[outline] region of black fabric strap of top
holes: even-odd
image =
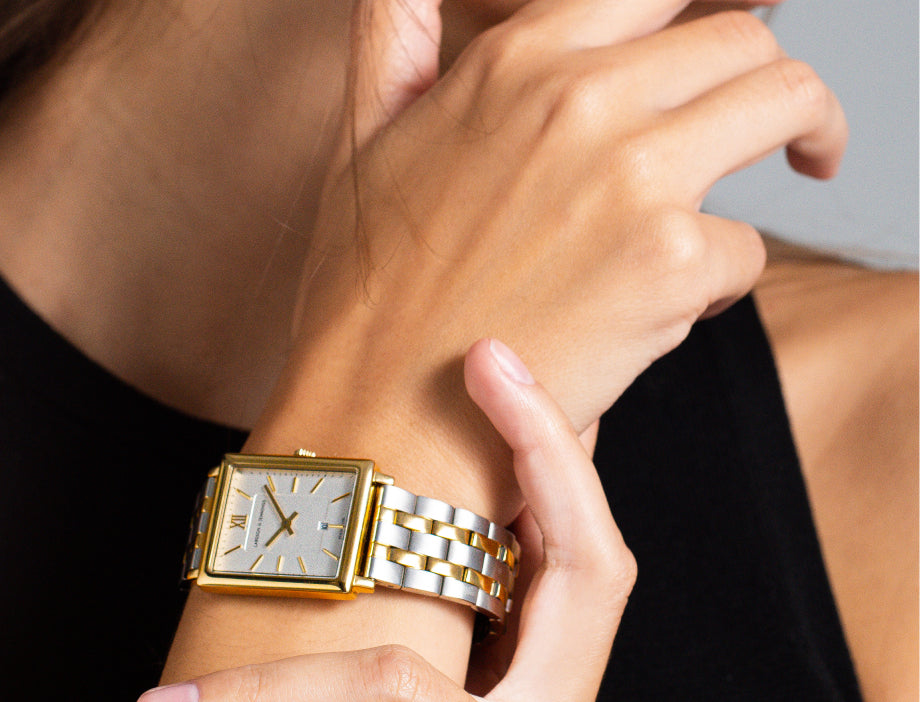
[[[752,299],[746,298],[720,317],[697,324],[684,344],[647,370],[603,419],[595,459],[618,523],[639,564],[639,576],[617,638],[600,700],[746,700],[854,701],[862,699],[828,582],[772,356]]]
[[[825,575],[769,349],[750,299],[720,317],[696,326],[688,342],[641,377],[602,422],[596,460],[620,526],[639,563],[639,578],[617,641],[600,700],[808,700],[858,700],[859,693]],[[176,579],[189,515],[202,472],[244,441],[243,434],[186,417],[141,395],[81,355],[43,323],[0,281],[0,441],[5,490],[0,494],[0,556],[10,576],[1,580],[8,606],[1,618],[0,667],[7,697],[55,700],[63,690],[78,698],[131,699],[155,683],[183,602]],[[35,673],[35,661],[48,661],[52,674]]]
[[[0,279],[0,442],[3,489],[0,493],[0,558],[3,564],[0,588],[5,603],[0,618],[0,669],[3,681],[2,699],[19,700],[85,699],[134,700],[145,689],[156,685],[186,596],[179,588],[180,562],[195,496],[204,473],[228,451],[238,451],[246,436],[231,429],[193,419],[142,395],[81,354],[40,319]]]

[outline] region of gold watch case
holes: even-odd
[[[335,599],[353,599],[357,594],[374,591],[374,581],[360,575],[366,569],[368,528],[374,517],[376,493],[380,486],[392,484],[393,478],[374,471],[374,462],[366,459],[346,459],[318,458],[300,452],[294,456],[274,456],[238,454],[227,454],[217,470],[217,480],[210,520],[204,540],[201,567],[197,575],[197,583],[204,590],[223,593],[311,597]],[[218,566],[221,534],[240,526],[239,515],[227,515],[228,506],[236,492],[252,500],[244,491],[234,488],[234,476],[242,476],[244,471],[266,477],[265,491],[269,500],[263,500],[262,512],[272,501],[282,518],[274,538],[289,531],[293,535],[292,520],[310,507],[308,498],[285,494],[288,515],[286,519],[274,495],[274,476],[294,477],[292,483],[294,492],[300,478],[307,484],[312,476],[355,475],[346,525],[334,525],[343,529],[344,535],[340,553],[334,554],[323,548],[329,556],[338,558],[334,575],[323,576],[280,573],[283,556],[278,556],[278,573],[256,571],[255,562],[249,572],[227,572]],[[300,524],[307,528],[316,521],[318,515],[305,512]],[[266,539],[264,552],[257,558],[260,563],[272,544]],[[300,568],[306,572],[303,561],[298,557]]]

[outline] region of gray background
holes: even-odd
[[[718,183],[703,206],[709,211],[745,221],[785,239],[816,246],[844,257],[879,266],[917,268],[918,253],[918,5],[916,0],[790,0],[773,11],[768,23],[788,53],[811,64],[842,101],[850,126],[850,143],[839,175],[830,182],[815,181],[792,172],[781,152],[755,166]]]

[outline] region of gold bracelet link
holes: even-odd
[[[183,578],[188,579],[193,579],[198,577],[203,556],[203,548],[212,512],[217,479],[217,471],[215,467],[210,473],[198,497],[190,530],[189,540],[184,557],[183,568]]]
[[[520,551],[516,540],[511,532],[467,510],[456,509],[441,501],[415,495],[403,489],[388,485],[381,488],[376,522],[372,532],[371,555],[368,566],[368,575],[383,585],[435,595],[466,604],[500,623],[511,607],[513,586]]]

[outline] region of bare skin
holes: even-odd
[[[829,576],[862,689],[867,700],[917,700],[918,660],[918,537],[917,274],[874,272],[783,249],[777,251],[754,292],[775,356]]]
[[[788,61],[763,26],[745,14],[721,14],[657,34],[685,4],[679,1],[602,5],[610,20],[599,26],[592,0],[582,3],[535,2],[472,46],[438,82],[433,16],[404,18],[404,2],[368,14],[351,83],[356,105],[331,168],[308,263],[302,339],[292,352],[275,394],[247,443],[252,451],[294,451],[308,426],[311,446],[320,452],[371,456],[399,469],[399,480],[411,490],[442,497],[505,522],[523,505],[508,472],[500,470],[506,450],[464,398],[455,363],[478,336],[495,336],[527,349],[525,357],[582,432],[650,361],[677,343],[697,316],[750,288],[763,262],[761,243],[749,227],[701,215],[695,210],[712,180],[785,143],[796,168],[818,177],[833,174],[847,133],[835,99],[813,74]],[[173,680],[300,651],[340,650],[394,640],[422,652],[457,682],[463,681],[470,633],[456,611],[388,593],[358,600],[346,609],[314,603],[208,597],[192,592],[164,677]],[[353,255],[353,177],[361,180],[371,266],[363,279]],[[559,168],[557,147],[575,139],[579,158]],[[677,53],[692,74],[660,83],[651,76],[672,76]],[[598,363],[610,347],[619,348],[615,364]],[[406,442],[394,426],[410,426],[414,441]],[[727,133],[714,122],[752,127]],[[600,104],[610,111],[607,120],[595,119]],[[561,346],[557,329],[570,330]],[[651,77],[638,80],[631,66]],[[364,279],[367,298],[355,288]],[[461,463],[465,480],[454,479]],[[448,177],[443,164],[457,164]]]
[[[322,165],[330,157],[344,51],[317,52],[316,36],[345,34],[344,3],[325,3],[304,37],[300,3],[271,3],[273,13],[248,22],[240,3],[225,3],[166,25],[151,16],[142,40],[114,50],[122,25],[114,24],[32,95],[0,132],[0,271],[29,304],[90,356],[143,391],[187,412],[237,426],[253,426],[289,349],[290,317],[306,245],[302,235],[312,227]],[[841,352],[835,319],[845,308],[835,306],[826,328],[810,328],[815,310],[795,294],[814,277],[822,289],[835,290],[837,265],[778,268],[790,277],[768,278],[758,294],[777,353],[835,590],[867,695],[895,689],[906,678],[893,661],[916,653],[916,633],[898,631],[899,619],[886,626],[867,604],[848,557],[853,533],[833,521],[844,510],[871,511],[872,503],[854,505],[843,500],[881,498],[889,488],[916,508],[916,463],[897,478],[913,488],[896,491],[874,473],[847,471],[850,478],[881,482],[871,490],[836,491],[826,477],[843,463],[822,450],[827,438],[844,429],[859,447],[873,446],[879,437],[867,422],[849,427],[850,416],[822,414],[811,405],[827,389],[809,384],[812,366],[794,362],[802,333],[815,334],[813,360]],[[383,593],[367,609],[378,622],[411,615],[431,622],[430,637],[411,640],[420,651],[440,646],[438,631],[468,631],[468,616],[458,608],[396,593]],[[887,592],[893,553],[916,553],[916,543],[896,541],[901,529],[881,531],[862,543],[868,569],[886,583],[875,602],[897,604],[917,591],[915,575],[902,591]],[[286,619],[294,604],[239,598],[232,602],[212,599],[186,623],[205,632],[213,623],[271,616]],[[836,376],[852,388],[852,411],[870,412],[868,380],[849,368]],[[367,630],[367,618],[357,608],[351,622],[331,607],[318,606],[331,631]],[[302,652],[278,636],[267,636],[256,645],[263,660]],[[908,644],[899,657],[878,654],[885,637]],[[879,293],[903,285],[896,276],[872,275]],[[251,639],[235,650],[214,665],[231,665],[253,648]],[[902,403],[906,383],[877,387]],[[851,341],[875,349],[877,330]],[[232,81],[219,82],[227,64],[240,65]],[[299,41],[278,41],[278,32],[285,29]],[[170,676],[188,677],[180,662]],[[332,646],[354,647],[345,635]],[[200,42],[201,32],[215,32],[211,41]],[[199,49],[192,55],[176,53],[194,45]],[[448,672],[462,679],[462,666]],[[859,315],[858,327],[873,321]],[[391,640],[382,628],[379,643]]]

